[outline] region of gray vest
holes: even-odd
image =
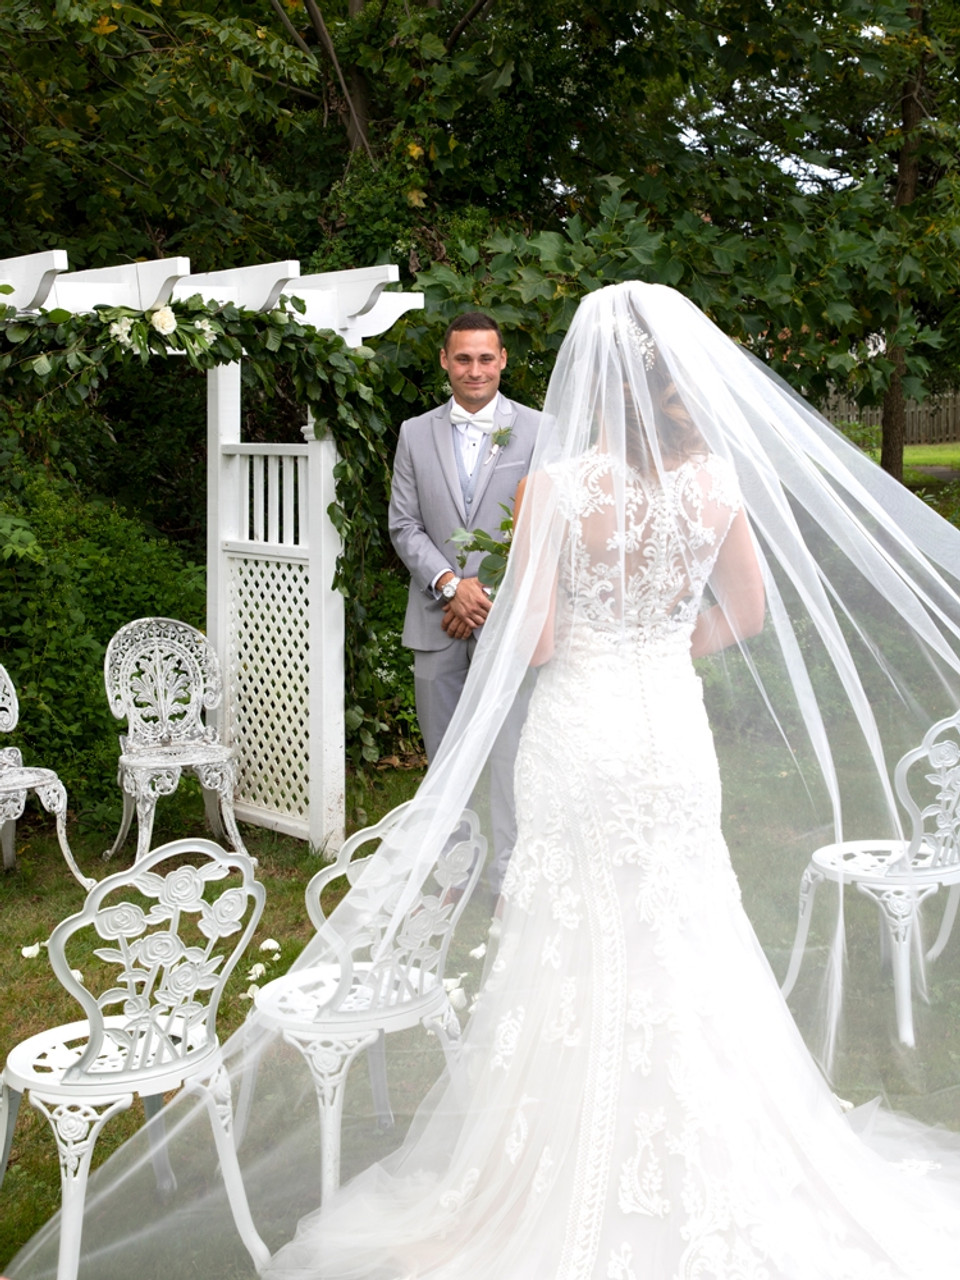
[[[462,457],[460,433],[456,425],[451,425],[454,437],[454,452],[464,503],[467,523],[469,524],[474,494],[486,451],[482,440],[476,464],[472,476],[467,473]]]

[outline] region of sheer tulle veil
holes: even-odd
[[[611,458],[610,482],[598,497],[610,626],[626,625],[622,591],[630,547],[627,474],[637,471],[656,487],[689,458],[718,457],[735,474],[764,583],[763,629],[742,627],[736,584],[724,583],[710,600],[710,627],[732,642],[696,659],[721,770],[724,831],[749,917],[775,975],[783,980],[794,935],[801,877],[815,848],[842,838],[895,838],[909,825],[892,788],[894,764],[935,722],[960,708],[960,534],[865,457],[760,361],[725,336],[683,295],[662,286],[626,282],[585,296],[561,349],[546,397],[541,438],[525,489],[507,572],[482,636],[456,716],[415,800],[381,845],[376,859],[296,963],[344,957],[370,914],[387,906],[398,929],[466,806],[489,823],[488,761],[508,743],[510,710],[567,641],[555,600],[559,557],[566,554],[563,475],[591,452]],[[915,996],[917,1045],[909,1049],[898,1042],[891,981],[881,962],[874,902],[830,885],[822,887],[790,1010],[835,1090],[859,1105],[877,1097],[926,1123],[960,1128],[959,936],[926,971],[918,953],[917,974],[929,997]],[[81,1276],[252,1277],[222,1194],[206,1117],[194,1100],[179,1097],[165,1111],[179,1191],[164,1200],[157,1195],[145,1137],[134,1137],[94,1174],[88,1195]],[[226,1047],[236,1098],[251,1081],[253,1103],[239,1149],[254,1220],[272,1251],[285,1243],[319,1202],[319,1130],[313,1086],[300,1054],[253,1020]],[[342,1181],[387,1156],[441,1108],[454,1134],[471,1092],[446,1089],[437,1041],[419,1030],[385,1039],[396,1128],[386,1134],[376,1128],[362,1059],[348,1080],[343,1127]],[[446,967],[472,1001],[496,967],[497,926],[479,883]],[[55,1274],[56,1220],[10,1263],[12,1280]],[[924,903],[924,934],[936,932],[946,893]],[[596,590],[596,578],[571,566],[572,594]],[[682,612],[695,564],[676,583],[676,609]],[[470,1007],[460,1013],[471,1054],[484,1051],[469,1035]]]

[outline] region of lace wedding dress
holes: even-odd
[[[723,838],[718,768],[689,644],[707,581],[741,503],[734,472],[718,457],[690,459],[653,482],[593,451],[553,472],[568,533],[560,556],[553,658],[542,667],[521,741],[517,770],[518,843],[507,874],[500,944],[468,1026],[459,1067],[435,1088],[398,1153],[352,1182],[274,1258],[270,1278],[331,1280],[765,1280],[947,1280],[960,1264],[960,1207],[938,1189],[933,1166],[881,1159],[856,1136],[800,1039],[744,913]],[[615,529],[613,492],[617,492],[623,532]]]

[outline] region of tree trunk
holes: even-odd
[[[368,82],[362,70],[355,65],[349,69],[347,80],[353,105],[353,110],[347,125],[348,138],[352,152],[363,148],[369,150],[370,95]],[[365,6],[367,0],[349,0],[348,13],[350,18],[359,17]]]
[[[905,81],[901,95],[902,140],[898,158],[897,183],[894,200],[895,210],[912,204],[917,194],[919,178],[919,129],[923,116],[921,101],[926,69],[927,55],[922,53],[915,73]],[[886,356],[895,365],[891,380],[883,399],[881,466],[899,481],[903,479],[903,455],[905,439],[905,400],[903,390],[905,367],[904,348],[896,343],[897,327],[890,327],[886,337]],[[925,8],[923,3],[910,4],[909,12],[917,34],[922,32]],[[896,290],[896,298],[901,307],[909,301],[904,290]]]

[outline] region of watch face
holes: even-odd
[[[459,583],[457,579],[450,579],[441,589],[441,593],[443,597],[449,600],[455,596],[457,587]]]

